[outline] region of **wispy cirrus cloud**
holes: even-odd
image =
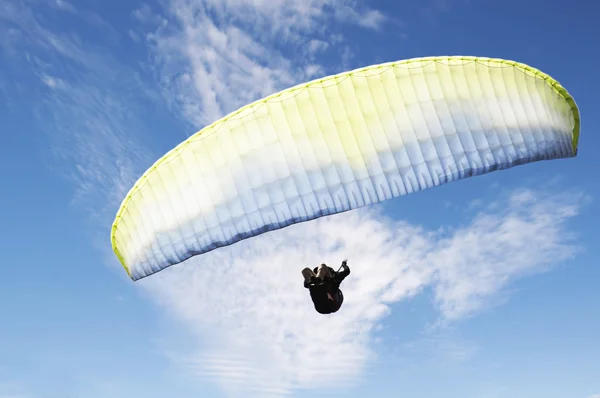
[[[200,1],[172,0],[162,17],[146,5],[133,12],[136,19],[157,28],[146,35],[153,48],[153,58],[166,96],[174,109],[196,127],[208,124],[243,105],[287,87],[328,73],[328,65],[317,60],[317,56],[326,52],[331,56],[344,62],[336,62],[336,72],[342,71],[351,57],[341,29],[345,25],[359,26],[368,29],[377,29],[387,21],[382,13],[358,2],[347,0],[309,0],[251,1],[229,0],[225,1],[205,0]]]
[[[419,294],[426,288],[432,289],[441,325],[469,317],[495,304],[512,282],[524,276],[544,271],[574,256],[578,249],[566,225],[578,212],[585,199],[584,195],[548,194],[522,189],[476,215],[464,226],[444,232],[426,230],[421,227],[391,220],[372,210],[356,211],[294,226],[209,253],[140,282],[165,309],[210,343],[210,348],[180,355],[178,361],[192,374],[219,382],[225,390],[243,395],[255,392],[260,396],[269,392],[281,396],[299,389],[332,387],[360,382],[363,371],[374,354],[371,349],[373,332],[391,311],[391,305]],[[351,276],[342,284],[346,299],[342,310],[333,316],[323,317],[314,311],[307,292],[302,286],[301,268],[324,261],[334,266],[346,256],[350,258]],[[433,333],[426,338],[455,356],[469,355],[469,347],[459,347]]]
[[[58,161],[60,172],[72,181],[75,189],[74,200],[106,228],[108,214],[112,213],[136,178],[150,164],[154,157],[140,142],[142,138],[136,133],[144,130],[141,118],[131,118],[132,113],[142,114],[141,106],[152,102],[154,94],[142,80],[138,71],[118,60],[100,44],[86,41],[75,32],[60,32],[48,27],[44,12],[46,5],[68,13],[70,17],[96,21],[95,25],[105,32],[110,25],[98,16],[84,12],[78,13],[71,4],[63,1],[40,3],[8,2],[1,0],[0,22],[11,30],[11,40],[4,43],[3,50],[8,66],[28,73],[29,80],[15,83],[12,89],[27,97],[50,146],[48,150]]]

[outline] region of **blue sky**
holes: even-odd
[[[440,0],[419,2],[326,0],[316,1],[166,0],[154,3],[78,0],[0,0],[0,180],[1,279],[0,283],[0,398],[137,397],[339,396],[503,398],[590,398],[600,394],[600,330],[596,224],[600,214],[596,201],[600,118],[596,111],[600,82],[597,78],[600,5],[593,2],[502,1]],[[172,147],[207,124],[246,103],[308,79],[376,63],[430,55],[480,55],[518,60],[548,72],[572,93],[580,108],[583,121],[578,158],[538,163],[450,184],[370,208],[288,228],[276,238],[268,234],[213,253],[133,284],[110,252],[109,229],[123,195],[147,167]],[[305,261],[337,262],[347,254],[353,271],[344,288],[348,302],[334,321],[319,321],[298,278]],[[341,238],[341,251],[328,250],[322,242]],[[347,231],[358,232],[366,238],[356,242]]]

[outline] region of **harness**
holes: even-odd
[[[341,306],[343,304],[344,298],[342,291],[339,289],[339,285],[334,287],[334,277],[328,278],[317,284],[313,284],[312,286],[321,288],[326,290],[327,295],[329,304],[334,304],[330,306],[330,311],[322,312],[317,308],[317,311],[323,313],[327,314],[332,312],[336,312]],[[340,267],[336,273],[339,273],[342,267]],[[316,274],[316,267],[315,272]],[[330,302],[333,301],[333,303]]]

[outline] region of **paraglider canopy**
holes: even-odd
[[[114,251],[132,279],[137,280],[195,256],[272,230],[394,198],[464,178],[531,162],[576,156],[579,133],[579,111],[573,99],[559,83],[541,71],[520,63],[498,59],[471,57],[433,57],[407,60],[372,66],[312,81],[280,92],[248,105],[202,129],[158,160],[137,182],[124,199],[112,227],[111,238]]]

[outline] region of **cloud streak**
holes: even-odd
[[[200,1],[172,0],[162,18],[146,6],[134,11],[135,17],[149,29],[154,26],[154,30],[146,36],[153,49],[153,58],[165,95],[173,110],[179,113],[195,127],[203,126],[248,103],[287,87],[326,73],[328,68],[317,60],[317,55],[327,54],[334,57],[348,59],[349,48],[339,30],[344,23],[376,31],[387,21],[381,12],[365,7],[359,7],[355,1],[343,0],[279,0],[275,1],[205,0]],[[336,72],[346,66],[337,62]]]
[[[43,12],[43,4],[35,3],[39,8],[20,3],[6,3],[0,0],[0,21],[11,27],[11,41],[4,43],[3,52],[15,67],[30,72],[29,87],[18,89],[28,96],[36,113],[41,131],[47,133],[45,137],[50,143],[49,150],[59,162],[61,171],[75,186],[74,201],[105,227],[109,224],[107,220],[135,180],[151,162],[155,156],[140,144],[141,137],[134,132],[143,131],[141,119],[132,120],[131,113],[142,115],[141,104],[151,104],[156,97],[141,78],[139,72],[120,62],[97,43],[87,42],[76,34],[59,33],[49,28]],[[110,25],[99,17],[82,11],[78,13],[71,4],[64,1],[55,1],[47,5],[67,13],[68,17],[95,21],[95,27],[114,33]],[[129,101],[134,96],[137,101]],[[99,196],[105,199],[98,201]]]

